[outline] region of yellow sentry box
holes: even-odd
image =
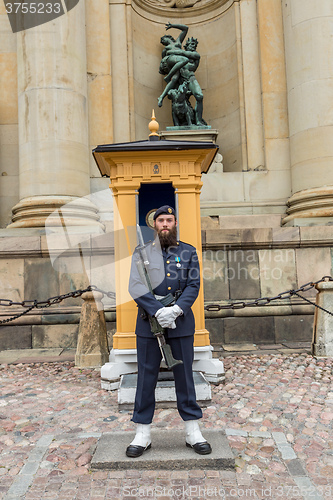
[[[202,185],[201,174],[207,172],[218,150],[218,146],[210,142],[160,140],[156,133],[150,134],[150,140],[99,146],[93,150],[93,154],[101,174],[109,176],[114,199],[115,266],[117,309],[117,327],[113,339],[113,349],[136,349],[135,325],[137,310],[136,304],[128,295],[128,287],[131,255],[137,243],[134,229],[137,222],[138,193],[141,186],[145,184],[171,184],[177,196],[177,214],[180,240],[192,245],[197,249],[200,262],[202,244],[201,239],[200,194]],[[196,328],[194,346],[209,346],[209,333],[205,328],[203,287],[201,286],[199,295],[193,306]]]

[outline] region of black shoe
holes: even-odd
[[[145,451],[151,448],[151,443],[146,447],[145,447],[137,445],[129,445],[126,450],[126,456],[133,458],[136,458],[142,455],[144,451]]]
[[[212,449],[210,444],[206,441],[205,442],[195,443],[194,445],[190,445],[190,444],[186,442],[186,446],[194,449],[195,452],[202,455],[209,454],[212,452]]]

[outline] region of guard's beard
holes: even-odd
[[[158,234],[160,242],[162,248],[167,248],[178,245],[177,244],[177,229],[175,225],[174,227],[167,232],[162,230],[158,231],[157,235]]]

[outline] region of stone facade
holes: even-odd
[[[170,103],[165,100],[162,108],[157,109],[157,98],[165,85],[158,71],[162,46],[158,43],[168,21],[189,25],[189,35],[198,38],[201,60],[197,75],[204,94],[204,118],[216,132],[222,156],[203,177],[201,204],[203,235],[203,266],[205,302],[222,302],[270,296],[331,273],[333,197],[333,124],[332,115],[333,77],[332,0],[209,0],[164,2],[160,0],[80,0],[74,8],[60,17],[41,26],[13,34],[2,2],[0,8],[0,223],[0,278],[3,299],[43,299],[94,283],[104,289],[114,289],[112,223],[113,211],[108,179],[102,178],[90,152],[96,145],[147,139],[152,107],[162,130],[171,125]],[[264,308],[205,312],[212,342],[274,342],[310,338],[314,308],[298,299],[282,303],[273,302]],[[71,299],[48,310],[38,310],[0,328],[0,347],[47,347],[76,345],[81,299]],[[109,332],[114,329],[114,304],[104,300]],[[1,308],[2,319],[12,315],[12,306]],[[45,225],[54,232],[54,241],[47,240]],[[64,235],[61,231],[63,216],[70,231]]]

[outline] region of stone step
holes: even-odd
[[[157,384],[155,391],[156,408],[176,408],[177,406],[173,372],[160,371]],[[118,392],[118,404],[119,410],[133,410],[137,383],[137,374],[126,374],[121,376]],[[211,403],[211,387],[209,383],[201,372],[193,372],[197,401],[200,406],[206,406]]]
[[[135,433],[126,431],[107,433],[103,434],[99,441],[91,462],[91,469],[95,470],[99,469],[110,470],[138,469],[151,470],[161,469],[168,470],[210,469],[229,470],[235,470],[235,461],[225,433],[221,430],[203,430],[203,434],[212,447],[212,453],[208,455],[199,455],[192,449],[185,445],[185,431],[159,430],[153,430],[151,435],[152,439],[152,448],[144,452],[142,456],[135,458],[128,458],[125,453],[127,447],[134,437]]]

